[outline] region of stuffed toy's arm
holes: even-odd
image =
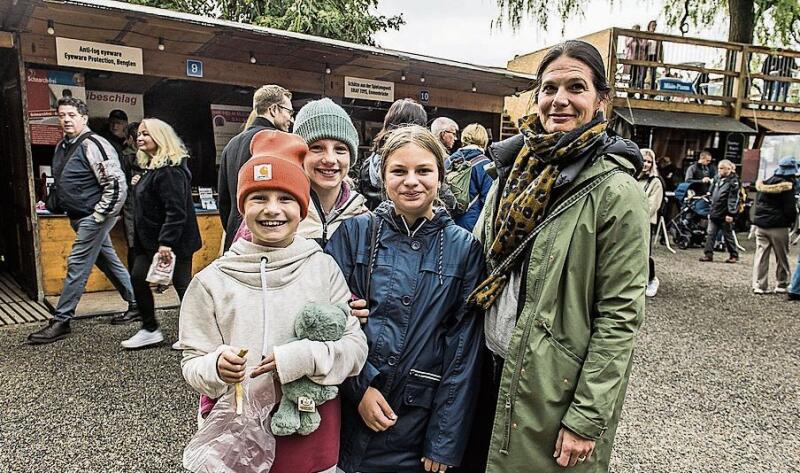
[[[304,339],[274,347],[274,352],[278,376],[281,383],[285,384],[307,375],[314,383],[322,385],[339,385],[348,377],[359,373],[367,357],[367,347],[366,338],[356,317],[348,316],[344,335],[340,340],[321,342]]]

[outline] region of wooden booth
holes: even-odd
[[[348,110],[361,138],[358,160],[366,154],[389,106],[396,98],[412,97],[424,105],[431,119],[446,115],[463,126],[475,122],[485,125],[495,139],[501,136],[505,97],[529,89],[532,75],[407,53],[106,0],[24,1],[0,0],[0,73],[3,83],[0,112],[4,121],[0,137],[0,198],[4,202],[0,232],[0,264],[37,300],[60,292],[74,234],[65,216],[48,215],[41,204],[47,194],[53,150],[61,135],[53,108],[59,97],[69,95],[86,99],[90,109],[90,127],[97,132],[106,130],[108,113],[116,108],[126,112],[131,123],[146,117],[157,117],[171,124],[188,146],[197,205],[214,200],[219,154],[229,139],[241,130],[250,110],[253,90],[264,84],[276,83],[292,91],[295,111],[308,101],[328,96]],[[196,272],[218,256],[222,228],[217,211],[197,208],[204,246],[193,259]],[[86,290],[111,290],[111,284],[95,269]],[[127,247],[120,224],[111,234],[122,261],[126,259]]]

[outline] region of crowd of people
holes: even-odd
[[[190,154],[170,125],[153,117],[125,128],[113,126],[117,146],[89,130],[85,104],[73,98],[59,100],[58,114],[65,135],[54,156],[55,210],[65,210],[78,234],[68,262],[67,280],[53,321],[28,337],[31,344],[49,343],[66,337],[90,269],[96,263],[112,280],[130,306],[111,323],[141,322],[141,329],[121,344],[128,349],[155,346],[162,342],[147,273],[155,263],[174,266],[172,282],[181,298],[178,341],[183,377],[199,396],[198,429],[213,429],[215,416],[227,415],[246,396],[273,400],[299,379],[339,388],[339,396],[317,404],[297,401],[297,409],[318,413],[320,422],[312,431],[282,436],[263,428],[269,442],[245,448],[273,473],[422,471],[555,472],[567,467],[586,472],[607,471],[632,363],[634,341],[644,315],[645,296],[655,296],[659,284],[651,254],[666,187],[658,172],[655,153],[608,132],[603,110],[611,91],[600,53],[588,43],[569,40],[547,51],[536,74],[536,114],[524,120],[518,135],[490,145],[487,130],[477,122],[460,129],[454,120],[440,116],[429,125],[426,110],[411,98],[394,102],[354,183],[350,176],[360,140],[347,112],[328,98],[308,102],[295,115],[289,91],[275,84],[257,89],[246,129],[229,142],[222,153],[218,183],[220,218],[226,233],[223,255],[192,277],[191,257],[202,246],[191,195]],[[787,163],[758,190],[764,219],[756,221],[763,253],[785,243],[782,231],[767,210],[789,201],[782,192],[795,182]],[[724,235],[737,182],[730,162],[719,162],[720,174],[714,178],[703,157],[690,176],[708,186],[716,209]],[[343,307],[342,335],[332,341],[295,337],[307,308]],[[129,274],[111,246],[108,233],[124,206],[130,251]],[[787,273],[779,262],[779,287],[786,287]]]

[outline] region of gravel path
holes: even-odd
[[[800,472],[800,436],[798,432],[800,397],[800,304],[776,295],[754,296],[750,294],[751,247],[739,265],[699,264],[700,250],[681,251],[675,257],[657,249],[657,270],[662,283],[659,295],[649,303],[636,354],[636,361],[616,442],[612,471],[619,473],[734,472]],[[180,375],[179,354],[169,349],[177,330],[177,312],[171,310],[160,315],[168,342],[156,349],[124,353],[117,343],[134,332],[136,327],[109,326],[107,317],[73,322],[73,336],[49,346],[31,347],[22,344],[25,336],[37,326],[20,326],[0,329],[0,468],[0,472],[179,472],[182,450],[195,428],[196,397],[185,385]]]

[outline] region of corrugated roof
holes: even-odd
[[[753,129],[730,117],[670,111],[623,108],[615,108],[613,112],[631,125],[638,126],[712,131],[750,133],[756,133]]]

